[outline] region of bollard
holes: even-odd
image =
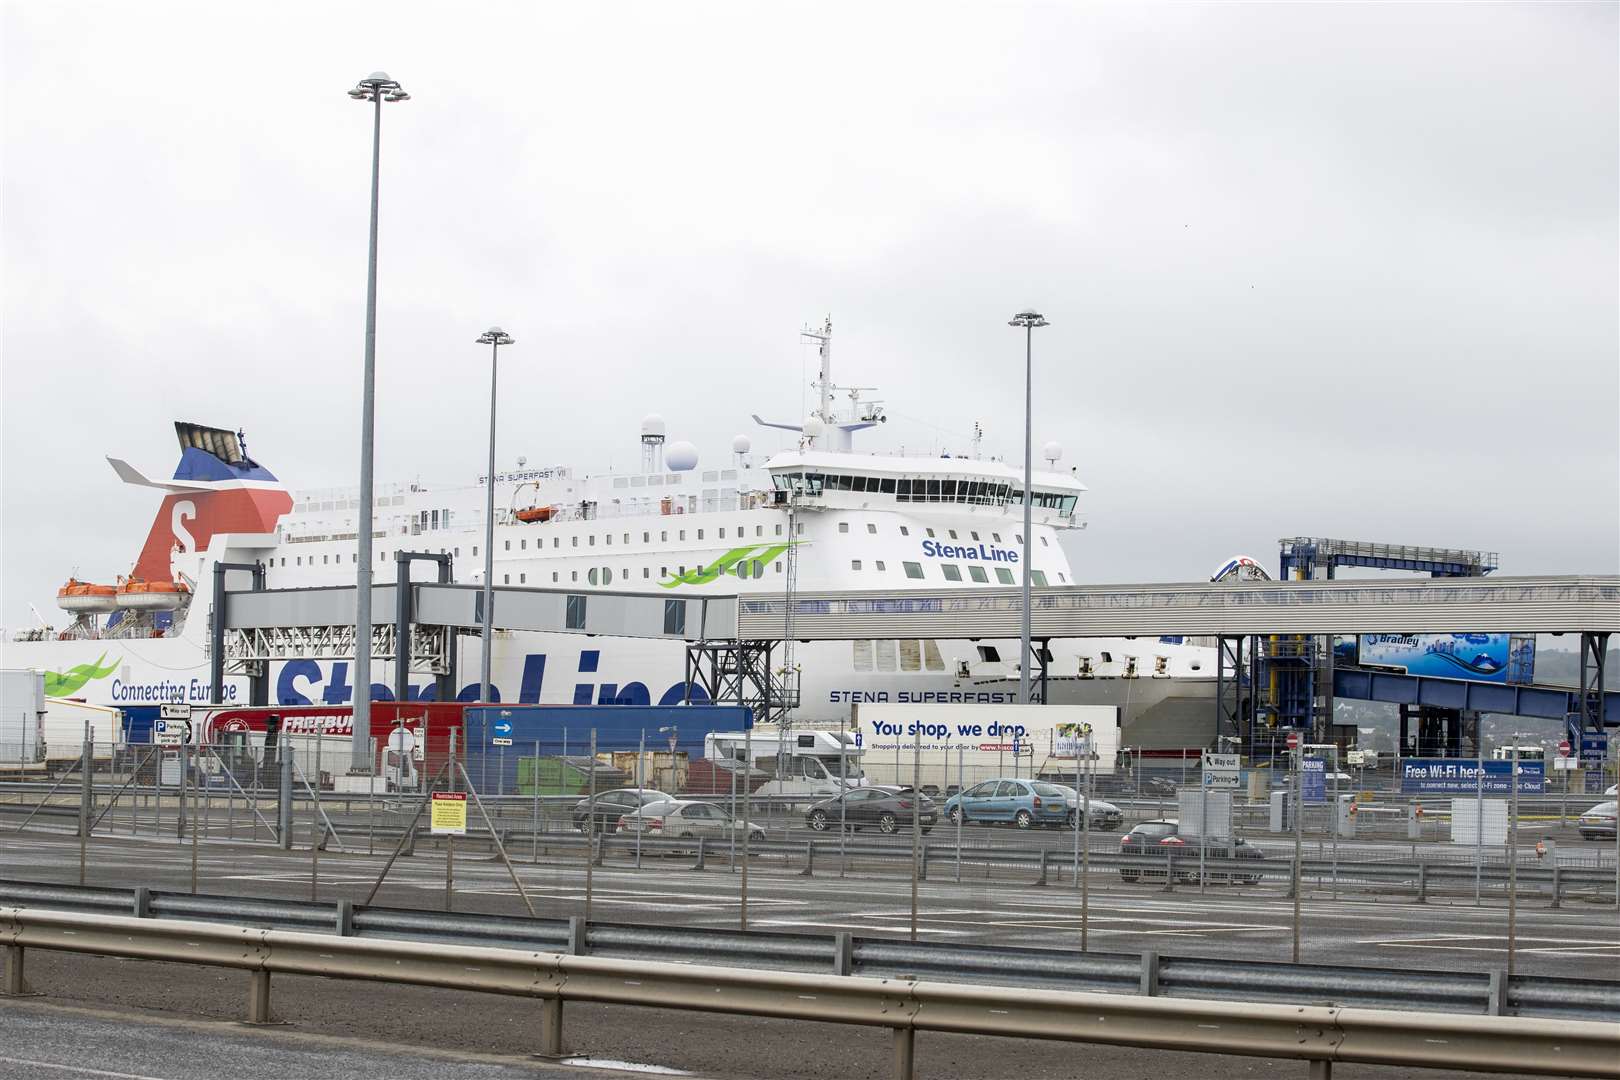
[[[1159,955],[1153,951],[1144,951],[1141,958],[1141,973],[1139,985],[1139,993],[1144,996],[1157,996],[1159,991],[1159,970],[1160,966]]]
[[[1551,908],[1557,911],[1561,906],[1561,868],[1555,857],[1552,867],[1552,893]]]
[[[915,1080],[915,1029],[910,1027],[897,1027],[893,1029],[893,1074],[896,1080]]]
[[[262,970],[250,971],[249,978],[248,1013],[245,1023],[256,1025],[273,1024],[270,1012],[270,972]]]
[[[806,857],[804,869],[800,872],[799,876],[809,877],[813,875],[813,869],[815,848],[814,841],[806,841]]]
[[[1418,877],[1416,902],[1422,904],[1427,902],[1426,890],[1427,880],[1426,863],[1420,862],[1418,866]]]
[[[1048,854],[1046,848],[1041,848],[1039,858],[1039,876],[1032,886],[1047,886],[1048,864]]]
[[[3,982],[0,982],[0,996],[15,997],[38,995],[27,981],[24,972],[24,947],[15,945],[7,945],[5,952],[5,973]]]
[[[563,1056],[563,1041],[562,1037],[563,1017],[563,1000],[559,997],[542,998],[540,1031],[541,1049],[536,1056],[544,1058],[557,1058]]]
[[[1176,878],[1175,869],[1175,853],[1167,850],[1166,879],[1162,892],[1173,893]],[[1292,888],[1288,896],[1292,897]]]
[[[705,859],[706,843],[706,838],[699,837],[697,843],[696,860],[694,865],[690,869],[694,871],[702,871],[706,869]]]

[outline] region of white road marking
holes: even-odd
[[[0,1055],[0,1063],[56,1070],[82,1075],[112,1078],[116,1080],[168,1080],[168,1078],[149,1075],[100,1070],[96,1069]]]

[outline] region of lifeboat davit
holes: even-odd
[[[541,523],[549,521],[554,515],[555,507],[547,504],[547,506],[533,506],[520,510],[514,511],[513,516],[519,521],[526,523]]]
[[[117,590],[114,586],[89,583],[71,578],[58,592],[58,604],[64,610],[76,613],[105,613],[118,609]]]
[[[174,610],[181,606],[190,594],[189,587],[181,582],[149,581],[137,578],[128,578],[116,589],[116,606],[121,609],[145,611]]]

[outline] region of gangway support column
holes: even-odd
[[[252,591],[263,591],[266,586],[266,570],[262,562],[246,563],[220,562],[214,565],[212,608],[209,621],[210,639],[209,661],[211,702],[216,705],[223,704],[223,681],[225,677],[225,574],[230,571],[244,571],[252,574]],[[268,705],[268,665],[264,660],[246,661],[246,673],[249,678],[249,704],[257,706]]]

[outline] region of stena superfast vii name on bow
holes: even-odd
[[[831,322],[806,334],[820,349],[819,405],[801,424],[755,423],[794,432],[797,447],[764,458],[740,434],[718,460],[702,459],[691,442],[667,440],[664,420],[650,415],[641,423],[639,469],[590,475],[567,466],[528,467],[454,486],[378,484],[374,517],[374,566],[389,567],[397,550],[447,554],[458,583],[482,583],[485,483],[495,484],[494,571],[496,585],[699,594],[867,589],[992,588],[1017,585],[1026,568],[1035,587],[1077,582],[1059,535],[1075,528],[1084,485],[1057,465],[1060,449],[1048,443],[1032,484],[1033,522],[1027,569],[1022,562],[1022,468],[969,453],[954,457],[858,453],[854,436],[884,421],[883,406],[831,381]],[[263,564],[269,588],[353,585],[357,542],[357,489],[292,490],[247,453],[243,436],[224,429],[177,421],[180,459],[171,479],[154,479],[122,460],[108,459],[123,482],[156,489],[162,502],[132,568],[65,583],[57,597],[70,625],[9,634],[0,667],[44,670],[47,694],[124,708],[214,701],[206,652],[212,568],[218,562]],[[1018,692],[1018,641],[931,638],[797,643],[791,657],[801,676],[794,724],[835,727],[860,703],[1014,703]],[[1120,709],[1121,745],[1168,751],[1203,747],[1213,726],[1215,657],[1211,648],[1152,637],[1051,641],[1047,692],[1052,703],[1110,705]],[[674,704],[686,696],[682,643],[522,632],[497,633],[492,660],[493,697],[504,702],[559,704]],[[354,696],[350,661],[295,659],[269,665],[271,701],[283,705],[343,705]],[[475,636],[458,638],[459,701],[477,700],[481,644]],[[244,703],[247,680],[227,677],[218,700]],[[434,700],[432,676],[412,676],[411,697]],[[412,574],[430,581],[438,568],[419,561]],[[378,681],[372,700],[393,700],[393,688]]]

